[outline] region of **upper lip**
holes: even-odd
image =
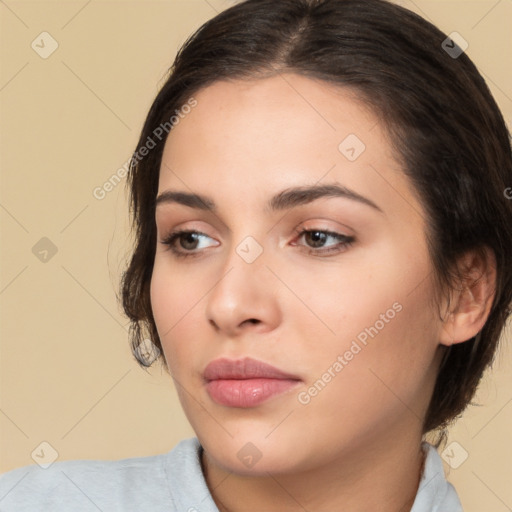
[[[301,380],[295,375],[288,373],[261,361],[247,357],[242,359],[232,360],[225,358],[216,359],[207,365],[203,373],[203,377],[207,381],[222,379],[248,379],[257,378],[284,379]]]

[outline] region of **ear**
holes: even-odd
[[[461,272],[462,279],[459,289],[451,291],[449,306],[449,311],[445,313],[439,342],[447,346],[466,341],[474,337],[484,326],[490,312],[495,295],[496,283],[496,261],[494,253],[489,247],[483,247],[481,251],[475,250],[466,253],[458,262],[458,267]]]

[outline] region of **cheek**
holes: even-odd
[[[435,352],[428,316],[421,313],[422,299],[414,300],[401,298],[402,309],[392,309],[396,314],[386,323],[374,314],[363,329],[355,329],[359,335],[339,335],[334,343],[323,344],[307,354],[310,368],[309,379],[303,393],[298,398],[302,405],[300,419],[302,423],[318,423],[318,418],[323,418],[322,423],[326,428],[326,436],[332,436],[333,443],[354,443],[372,439],[377,433],[394,431],[392,426],[405,422],[419,428],[425,414],[435,377],[433,373],[433,360]]]
[[[338,356],[342,356],[342,368],[329,391],[323,398],[325,407],[334,403],[340,404],[340,415],[349,414],[354,425],[389,425],[405,414],[415,423],[423,417],[435,378],[436,333],[432,313],[427,304],[430,291],[429,285],[425,284],[410,294],[404,289],[381,295],[387,299],[382,302],[376,301],[368,311],[352,314],[352,320],[357,324],[350,327],[350,334],[339,336],[336,349],[330,351],[329,360],[317,361],[318,368],[329,368]]]
[[[197,350],[199,341],[201,338],[197,332],[198,320],[197,316],[200,309],[201,301],[204,297],[205,292],[196,281],[190,281],[181,274],[173,269],[168,268],[167,261],[157,256],[152,275],[150,290],[151,305],[155,322],[167,363],[172,374],[180,366],[179,361],[186,358],[189,351]],[[178,339],[186,342],[177,343]]]
[[[295,315],[303,333],[304,353],[309,352],[308,359],[314,371],[310,378],[318,379],[342,357],[343,371],[338,364],[332,371],[341,376],[332,387],[332,391],[371,401],[373,396],[380,396],[393,393],[386,386],[410,399],[431,376],[431,370],[437,347],[436,339],[438,328],[431,302],[434,290],[429,276],[431,269],[426,249],[422,252],[419,244],[413,253],[410,248],[400,248],[398,244],[384,244],[364,257],[345,258],[343,266],[335,271],[329,270],[323,275],[317,274],[314,279],[296,281],[296,290],[321,320],[312,315]],[[308,350],[308,340],[314,340],[318,350]],[[311,288],[316,289],[316,294],[311,292]]]
[[[290,307],[283,314],[311,329],[316,329],[316,336],[321,335],[327,341],[330,335],[331,341],[352,339],[359,335],[364,338],[366,330],[377,324],[379,332],[384,327],[388,331],[388,325],[401,315],[398,309],[403,309],[406,304],[410,315],[414,317],[417,313],[422,317],[425,313],[425,300],[429,298],[430,291],[423,289],[424,297],[412,292],[430,272],[429,261],[416,247],[413,255],[410,247],[401,247],[399,242],[391,242],[384,238],[368,247],[357,248],[349,251],[336,261],[312,264],[308,262],[285,266],[279,269],[279,275],[283,281],[292,285],[295,296],[284,302],[282,307]]]

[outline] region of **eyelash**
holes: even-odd
[[[298,237],[310,233],[321,233],[331,237],[336,238],[341,241],[337,245],[324,249],[319,249],[311,248],[307,252],[307,254],[320,255],[345,252],[344,251],[351,247],[356,238],[327,230],[315,229],[298,229],[294,231]],[[177,249],[175,243],[181,236],[185,235],[194,234],[206,236],[209,236],[196,230],[179,230],[169,234],[169,235],[159,242],[168,247],[168,249],[172,251],[174,255],[180,258],[195,257],[201,255],[198,252],[184,251]]]

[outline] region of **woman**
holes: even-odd
[[[512,182],[512,161],[509,134],[488,88],[459,43],[413,13],[382,0],[247,0],[219,14],[200,28],[181,48],[169,77],[151,107],[131,163],[129,181],[137,241],[131,262],[123,277],[122,304],[132,323],[132,345],[141,364],[150,365],[160,350],[197,438],[185,440],[167,454],[119,461],[72,461],[56,463],[45,472],[20,468],[3,476],[4,510],[158,510],[242,512],[249,511],[462,511],[456,491],[445,479],[440,457],[424,435],[444,428],[465,409],[494,354],[512,301],[512,205],[505,192]]]

